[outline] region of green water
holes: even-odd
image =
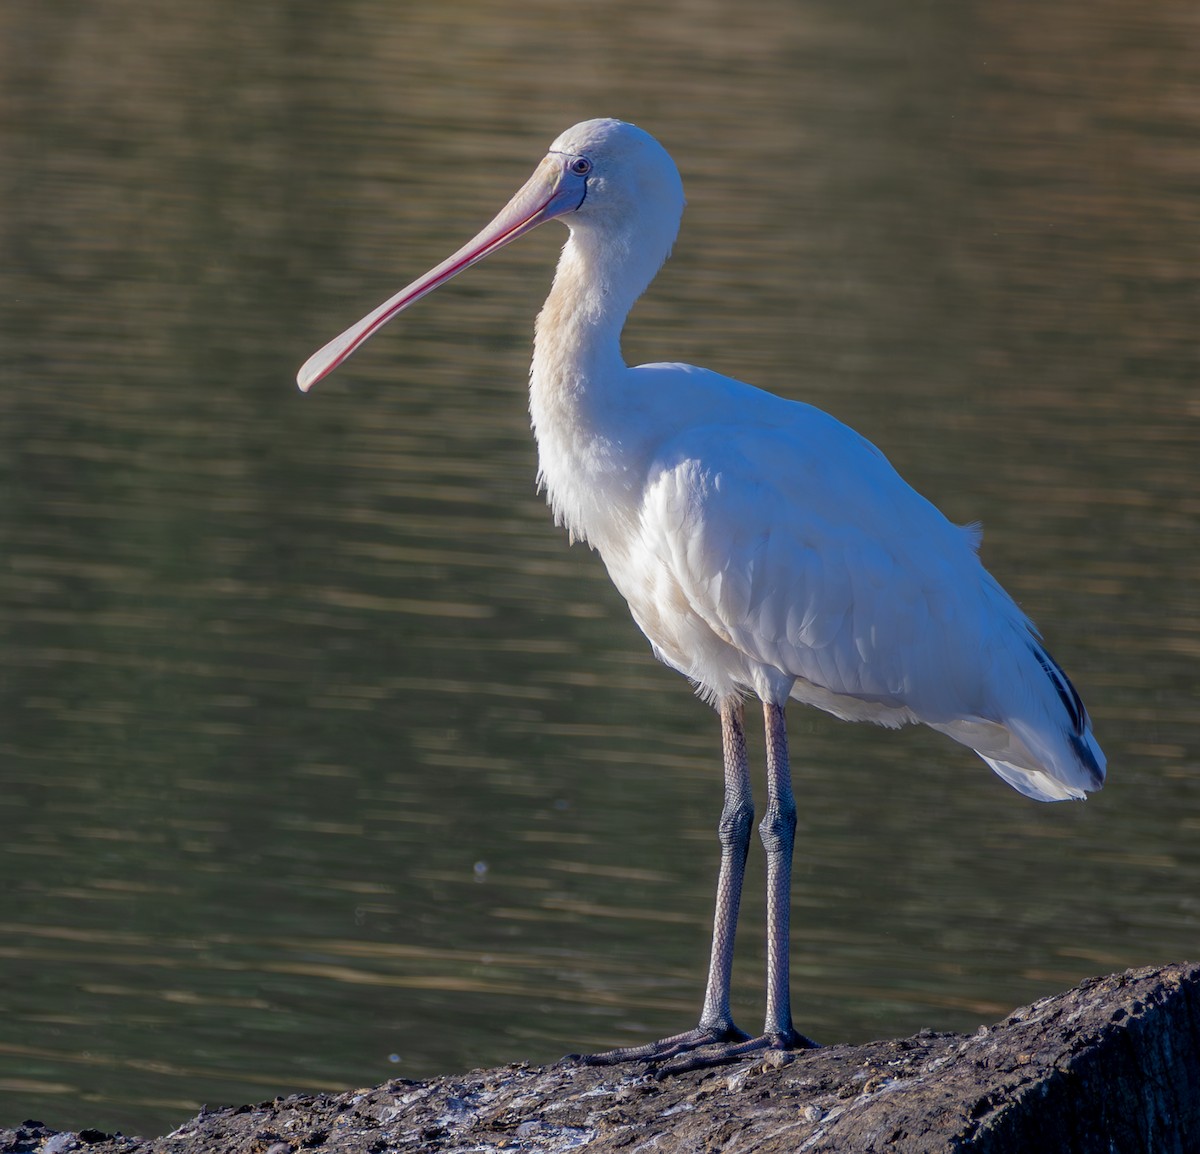
[[[877,441],[905,476],[957,521],[983,520],[987,564],[1036,619],[1088,702],[1110,763],[1110,787],[1085,805],[1040,806],[1018,797],[964,750],[926,731],[884,732],[790,711],[800,817],[792,931],[798,1028],[827,1042],[974,1026],[1092,973],[1195,956],[1200,919],[1196,402],[1200,104],[1191,11],[1176,4],[1038,4],[626,3],[163,3],[8,8],[0,17],[0,894],[0,1119],[162,1133],[199,1108],[646,1040],[693,1024],[703,992],[720,796],[716,718],[652,658],[595,557],[566,543],[537,494],[524,391],[532,326],[562,234],[549,226],[423,303],[307,398],[291,382],[308,353],[474,233],[514,191],[560,129],[587,117],[616,114],[652,130],[678,159],[690,200],[676,255],[632,318],[627,357],[697,362],[824,407]],[[761,870],[753,852],[735,983],[735,1010],[745,1026],[762,1016]]]

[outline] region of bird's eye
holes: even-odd
[[[570,166],[570,171],[574,174],[580,176],[586,176],[592,169],[592,163],[587,157],[579,157],[572,162]]]

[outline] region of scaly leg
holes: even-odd
[[[764,1033],[760,1037],[713,1047],[701,1053],[688,1054],[659,1068],[661,1075],[725,1064],[749,1053],[767,1049],[786,1050],[815,1048],[817,1044],[794,1029],[791,1017],[789,959],[790,931],[790,890],[796,811],[792,786],[783,706],[764,703],[766,743],[768,806],[760,827],[767,863],[767,1001]]]
[[[796,1032],[792,1023],[790,996],[790,931],[791,881],[796,813],[791,776],[784,708],[764,702],[768,796],[768,810],[759,829],[767,858],[767,998],[764,1037],[773,1049],[810,1048],[815,1044]]]
[[[662,1061],[700,1046],[716,1043],[738,1043],[749,1037],[733,1023],[730,1007],[730,986],[736,928],[753,816],[753,809],[744,731],[743,710],[740,700],[727,698],[720,706],[725,777],[725,798],[719,828],[721,852],[710,966],[704,1003],[698,1027],[647,1045],[620,1048],[579,1059],[586,1065],[604,1065],[630,1061]]]

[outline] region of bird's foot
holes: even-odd
[[[789,1027],[787,1031],[769,1032],[756,1038],[728,1041],[717,1040],[713,1045],[702,1043],[685,1051],[678,1051],[650,1059],[651,1071],[656,1079],[695,1070],[718,1067],[735,1062],[745,1056],[762,1052],[787,1052],[820,1048],[819,1044]]]
[[[567,1055],[563,1062],[594,1066],[616,1065],[627,1062],[644,1062],[655,1065],[700,1048],[717,1045],[726,1047],[750,1043],[750,1036],[730,1023],[722,1027],[698,1026],[691,1030],[654,1042],[638,1046],[618,1048],[592,1055]]]

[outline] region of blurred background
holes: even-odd
[[[595,556],[566,542],[537,494],[524,391],[533,323],[564,232],[545,228],[423,302],[306,398],[292,380],[308,353],[470,237],[509,198],[560,130],[583,118],[618,115],[651,130],[677,158],[690,199],[676,255],[633,315],[627,359],[692,361],[825,408],[878,443],[906,478],[956,520],[984,522],[984,561],[1034,618],[1087,701],[1110,762],[1110,787],[1084,805],[1040,806],[1013,793],[967,751],[926,730],[887,732],[790,710],[800,818],[792,926],[797,1027],[825,1042],[969,1029],[1091,974],[1196,956],[1200,918],[1198,356],[1200,237],[1200,18],[1191,0],[854,3],[825,0],[527,0],[108,2],[4,5],[0,34],[0,1126],[35,1116],[54,1126],[163,1133],[199,1108],[646,1041],[694,1024],[704,987],[721,791],[717,721],[680,677],[655,663]],[[762,1019],[762,855],[754,845],[735,980],[736,1016],[751,1029]]]

